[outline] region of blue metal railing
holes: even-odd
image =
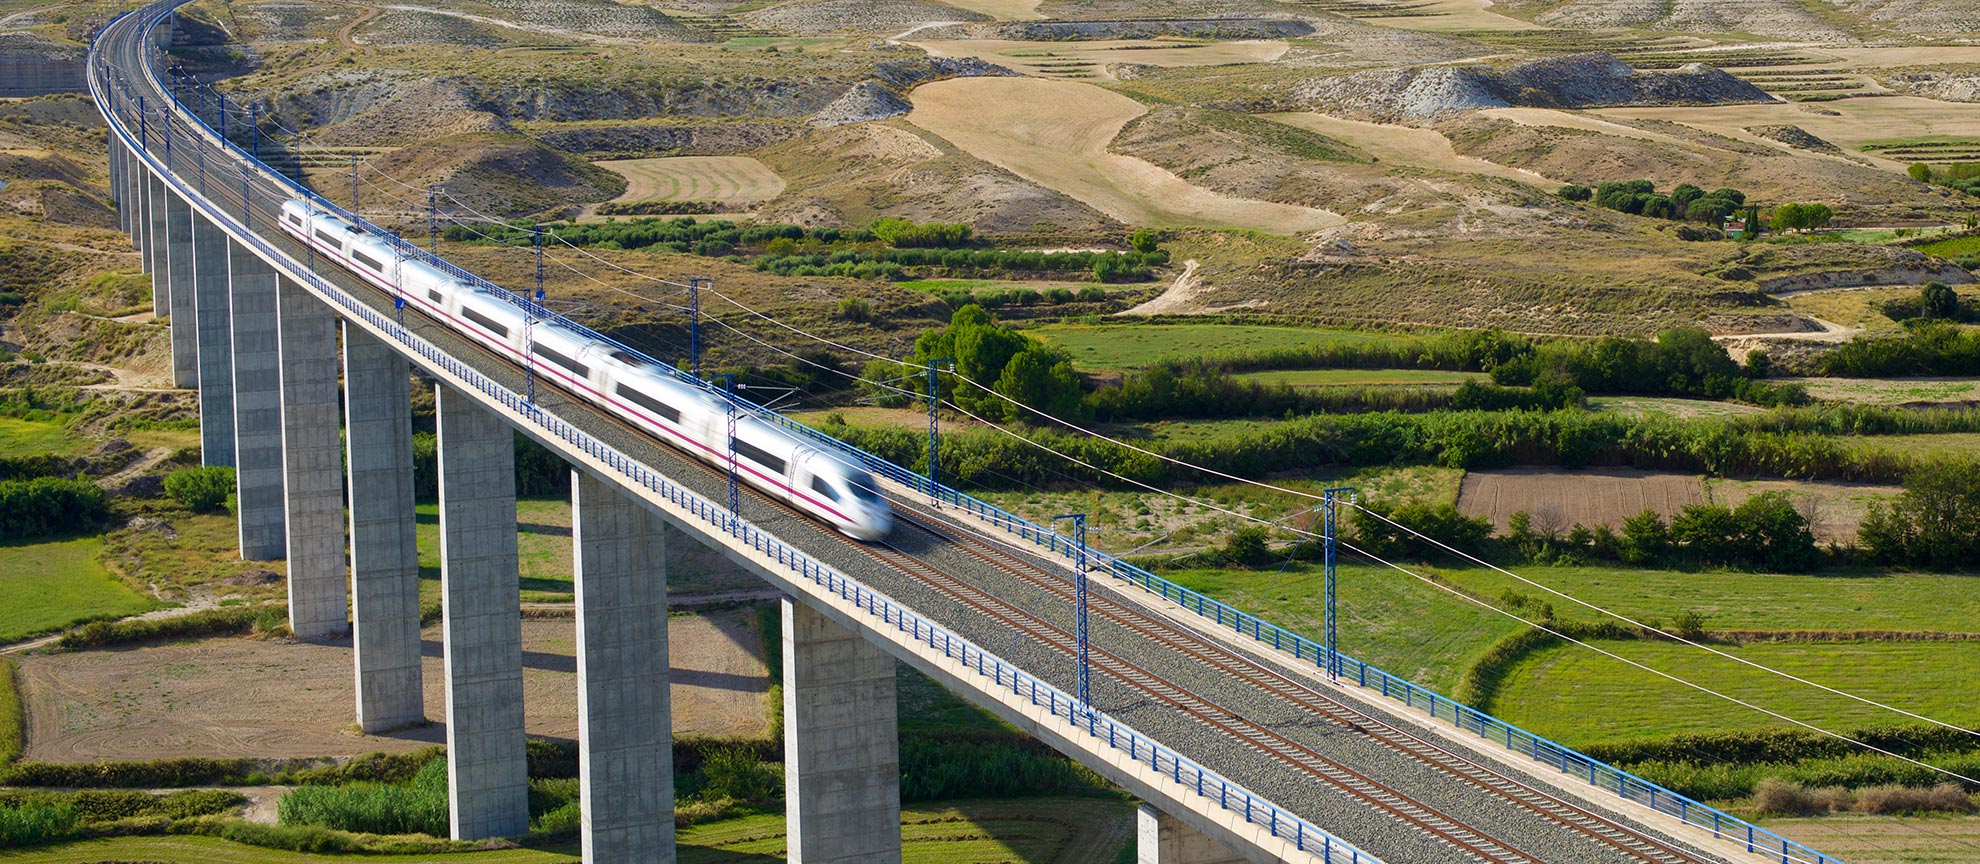
[[[1432,718],[1447,720],[1456,728],[1467,731],[1604,791],[1641,804],[1744,845],[1747,851],[1777,857],[1782,863],[1839,864],[1843,862],[1746,821],[1467,706],[1342,653],[1337,658],[1343,673],[1365,688],[1381,692],[1383,696],[1426,711]],[[739,406],[758,418],[781,427],[897,483],[950,504],[1003,531],[1071,561],[1077,551],[1070,540],[1046,528],[958,490],[934,484],[926,476],[844,442],[740,396],[733,397]],[[1115,578],[1170,601],[1236,633],[1326,668],[1327,652],[1324,645],[1183,586],[1109,554],[1088,549],[1088,561]],[[264,165],[210,128],[195,113],[193,120],[242,160],[259,166],[292,192],[394,244],[407,258],[422,261],[518,305],[526,312],[627,350],[657,367],[666,369],[679,380],[724,396],[710,384],[630,346],[626,346],[533,301],[490,282],[361,218]],[[1277,826],[1280,819],[1297,820],[1244,791],[1245,800],[1272,809],[1266,822],[1252,818],[1251,804],[1245,805],[1246,818],[1256,824]],[[145,32],[182,0],[169,0],[130,14],[149,14]],[[510,406],[533,417],[560,421],[526,401]],[[717,507],[717,517],[707,517],[712,524],[737,523],[748,533],[757,530],[728,516],[726,509]],[[349,298],[340,290],[310,273],[309,282],[324,291]],[[1292,840],[1308,834],[1331,838],[1325,832],[1301,822]],[[366,314],[401,330],[397,324],[359,303]],[[1065,700],[1065,695],[1029,677],[1034,686],[1050,690],[1054,700]],[[129,130],[119,121],[112,123],[119,136],[130,142]],[[157,79],[156,55],[147,55],[149,73]],[[995,661],[999,668],[1011,668],[971,645],[968,650]],[[1356,850],[1348,860],[1373,861],[1371,857]],[[1332,839],[1330,849],[1352,850],[1342,841]],[[1039,702],[1034,698],[1033,705],[1050,705],[1057,716],[1058,701]],[[287,258],[255,237],[256,242],[272,254]],[[418,340],[407,332],[401,340],[410,346]],[[1127,730],[1149,748],[1161,747]],[[91,67],[98,67],[96,51],[91,52]],[[969,644],[944,632],[943,638]],[[898,613],[923,620],[903,608]],[[1183,759],[1164,750],[1165,758]],[[447,355],[427,346],[439,358]],[[853,582],[835,574],[835,578],[856,586]],[[1127,749],[1134,754],[1137,745],[1130,743]],[[586,442],[592,440],[572,430]],[[487,382],[504,394],[509,392]],[[1273,827],[1274,836],[1283,836]],[[99,105],[106,105],[99,94]]]
[[[313,289],[349,317],[362,321],[458,383],[525,417],[545,437],[561,441],[614,471],[626,481],[658,495],[720,533],[737,539],[802,579],[820,587],[903,634],[990,680],[992,688],[1001,688],[1077,728],[1097,741],[1254,824],[1329,864],[1382,864],[1379,860],[1073,698],[739,518],[726,507],[704,499],[525,399],[411,332],[393,319],[294,261],[186,183],[133,139],[106,95],[112,83],[94,46],[90,56],[91,88],[114,133],[202,213],[285,271],[287,276]],[[146,16],[138,26],[146,33],[181,0],[168,0],[134,13]]]

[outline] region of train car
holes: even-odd
[[[521,307],[483,287],[466,283],[425,262],[404,259],[387,241],[296,198],[284,203],[278,223],[287,234],[360,278],[430,316],[433,320],[595,405],[678,450],[726,471],[733,455],[737,478],[855,539],[875,541],[891,530],[891,510],[869,472],[750,414],[737,417],[731,441],[728,404],[615,345],[551,320],[532,319]]]

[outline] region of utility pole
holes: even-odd
[[[352,200],[350,211],[353,216],[357,215],[359,208],[358,158],[352,155],[350,164],[351,170],[351,182]]]
[[[1355,489],[1350,486],[1323,489],[1324,586],[1325,602],[1324,622],[1327,673],[1331,679],[1338,679],[1341,667],[1338,651],[1336,589],[1337,530],[1338,526],[1337,511],[1340,495],[1346,494],[1351,505],[1355,500]]]
[[[1090,667],[1086,526],[1086,513],[1055,515],[1051,521],[1072,520],[1076,547],[1074,576],[1076,615],[1076,680],[1077,698],[1083,711],[1091,713],[1090,688]]]
[[[736,387],[736,375],[732,373],[721,373],[715,376],[725,380],[724,392],[726,399],[728,498],[730,515],[739,525],[740,517],[739,508],[740,504],[736,439],[738,414],[735,391]],[[730,530],[736,530],[733,523]]]
[[[690,372],[698,381],[701,377],[699,334],[700,307],[699,302],[699,287],[702,279],[690,277],[687,290],[688,303]]]
[[[224,94],[216,93],[218,105],[217,120],[218,118],[218,134],[224,143],[227,139],[227,103]]]
[[[437,187],[429,186],[428,213],[430,251],[437,256],[439,237],[437,225]]]
[[[937,407],[939,403],[938,372],[941,365],[947,363],[952,370],[955,362],[952,358],[939,358],[928,361],[926,382],[928,406],[929,432],[927,457],[930,503],[938,507],[940,503],[939,458],[939,437]]]
[[[535,283],[534,299],[540,308],[545,295],[543,285],[544,234],[540,224],[532,225],[532,242],[534,251],[535,263],[534,283]]]
[[[249,111],[249,120],[252,132],[251,139],[251,154],[255,160],[260,161],[258,155],[260,135],[259,128],[258,105],[251,105]]]

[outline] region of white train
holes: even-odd
[[[387,242],[297,198],[284,203],[279,224],[286,233],[368,282],[398,297],[446,326],[606,410],[681,451],[726,470],[728,465],[727,408],[722,400],[678,380],[612,344],[544,319],[534,321],[517,305],[422,262],[401,259]],[[748,414],[737,418],[734,446],[737,477],[743,481],[858,540],[878,540],[891,530],[891,512],[870,473]]]

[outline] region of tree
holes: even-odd
[[[221,466],[209,466],[180,469],[169,474],[164,481],[165,492],[184,506],[196,512],[206,512],[219,508],[234,491],[235,483],[234,468]]]
[[[1155,252],[1159,245],[1152,233],[1145,229],[1139,229],[1132,233],[1129,239],[1130,246],[1136,251],[1144,254]]]
[[[1669,530],[1660,514],[1653,510],[1646,510],[1625,520],[1618,548],[1619,556],[1623,562],[1635,566],[1648,566],[1660,563],[1668,556],[1671,546],[1671,538]]]
[[[1833,212],[1829,205],[1819,203],[1811,204],[1789,203],[1777,207],[1773,215],[1770,227],[1776,231],[1788,231],[1824,227],[1832,220]]]
[[[1799,572],[1812,568],[1819,558],[1813,535],[1805,518],[1783,491],[1768,491],[1751,497],[1732,512],[1747,564],[1775,572]]]
[[[1959,299],[1956,293],[1948,286],[1941,282],[1933,281],[1926,284],[1921,291],[1921,315],[1928,319],[1937,319],[1950,320],[1957,319],[1959,315]]]
[[[1579,202],[1589,201],[1593,196],[1594,192],[1588,187],[1575,184],[1568,184],[1561,187],[1557,192],[1558,197],[1568,201]]]
[[[1980,484],[1973,483],[1969,471],[1957,465],[1926,465],[1914,470],[1903,480],[1904,491],[1888,503],[1873,503],[1859,530],[1859,541],[1877,559],[1887,563],[1948,569],[1971,569],[1980,565]]]
[[[993,389],[1018,404],[1005,403],[1002,408],[1005,419],[1011,421],[1030,421],[1036,419],[1020,405],[1029,407],[1063,419],[1077,419],[1082,411],[1084,393],[1081,380],[1064,355],[1047,348],[1035,346],[1015,354],[1004,367]]]
[[[1267,533],[1263,526],[1250,525],[1237,529],[1227,540],[1222,552],[1227,559],[1240,566],[1247,567],[1256,567],[1270,562],[1273,556],[1267,544]]]
[[[1907,168],[1907,175],[1916,182],[1929,183],[1934,179],[1934,173],[1931,167],[1924,163],[1912,163]]]

